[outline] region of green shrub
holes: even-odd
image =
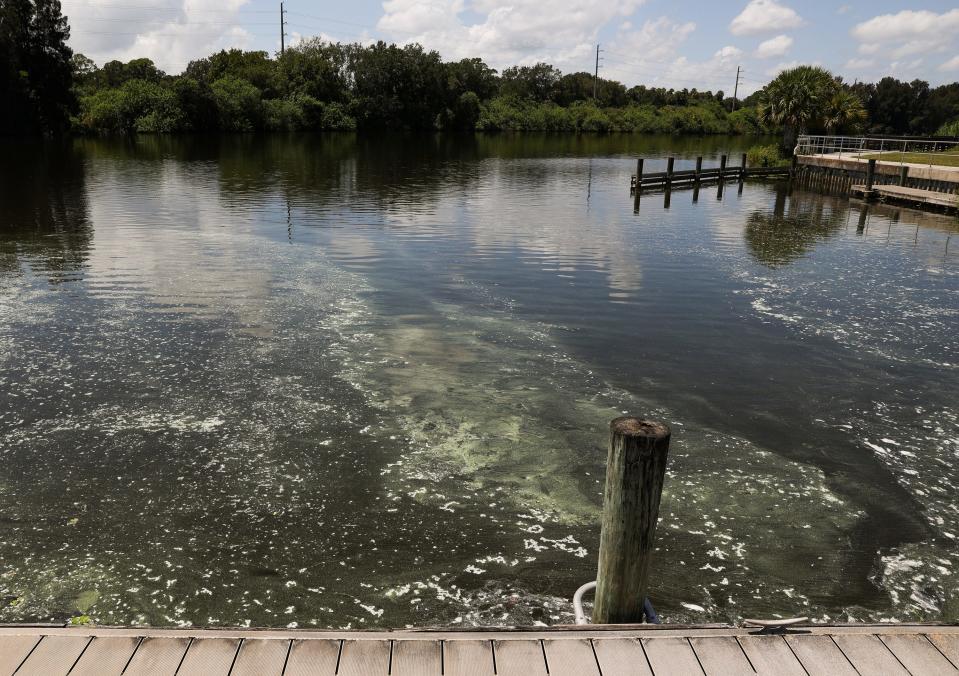
[[[356,119],[348,113],[347,109],[344,105],[334,102],[323,105],[320,127],[325,130],[338,131],[351,131],[356,129],[357,125]]]
[[[782,156],[780,147],[776,144],[761,146],[753,146],[747,152],[747,165],[750,167],[771,167],[788,165],[789,161]]]
[[[936,132],[936,136],[959,136],[959,119],[956,119],[941,126]]]
[[[259,127],[263,116],[263,109],[260,90],[246,80],[230,75],[219,79],[212,83],[211,87],[218,111],[219,121],[221,129],[228,131],[250,131]]]

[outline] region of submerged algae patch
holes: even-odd
[[[566,552],[567,594],[594,575],[605,466],[607,421],[628,410],[672,424],[674,432],[669,474],[663,498],[654,585],[665,617],[678,622],[704,619],[689,612],[682,603],[704,607],[705,618],[737,620],[744,609],[787,613],[803,612],[827,618],[829,596],[841,583],[851,551],[849,541],[865,514],[833,493],[819,469],[792,462],[742,439],[686,424],[673,413],[607,383],[584,364],[558,347],[551,334],[559,329],[516,319],[507,312],[472,314],[465,307],[436,304],[411,327],[402,323],[383,325],[381,316],[376,331],[353,327],[364,334],[365,359],[356,361],[348,377],[366,390],[383,413],[384,433],[407,450],[383,472],[399,492],[446,509],[478,511],[484,500],[507,502],[518,516],[513,536],[500,539],[504,557],[529,561],[524,574],[548,552]],[[494,561],[471,564],[466,571],[500,587],[518,583],[517,571]],[[568,608],[568,596],[556,599],[557,607]]]
[[[589,524],[598,517],[601,498],[595,471],[606,459],[602,445],[604,422],[620,413],[599,392],[602,383],[587,373],[579,363],[550,343],[544,327],[525,325],[515,318],[501,315],[469,315],[463,307],[437,305],[435,315],[423,317],[412,327],[401,324],[378,326],[367,342],[368,358],[355,364],[348,377],[368,389],[376,405],[386,412],[386,431],[409,449],[389,472],[404,481],[455,479],[467,481],[474,489],[506,488],[506,498],[518,508],[533,508],[548,512],[557,523]]]

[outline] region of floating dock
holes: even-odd
[[[853,195],[869,199],[875,199],[900,203],[913,204],[919,206],[931,206],[955,209],[959,206],[959,195],[952,193],[940,192],[893,185],[874,185],[871,190],[864,185],[853,185],[850,190]]]
[[[959,208],[959,167],[928,165],[887,161],[873,157],[869,159],[845,156],[840,153],[798,155],[796,175],[798,181],[828,192],[843,192],[866,199],[892,202],[930,210],[943,211],[954,211]]]
[[[802,626],[777,635],[724,626],[606,625],[507,630],[340,632],[295,630],[171,629],[75,627],[0,627],[0,675],[95,676],[441,676],[691,676],[773,674],[779,676],[864,676],[868,674],[927,676],[959,675],[959,625],[883,625]]]

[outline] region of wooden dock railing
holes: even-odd
[[[667,188],[692,186],[707,182],[713,182],[729,180],[743,180],[750,177],[763,178],[768,177],[789,176],[791,172],[790,167],[747,167],[747,156],[743,152],[739,166],[727,166],[727,155],[721,155],[719,167],[702,169],[703,160],[702,156],[697,156],[695,169],[674,171],[675,157],[668,157],[666,171],[644,173],[644,158],[638,158],[636,174],[631,177],[630,191],[639,191],[645,188]]]

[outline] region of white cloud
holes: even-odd
[[[959,9],[954,9],[940,14],[926,10],[904,10],[894,14],[879,15],[856,25],[851,31],[852,36],[861,43],[859,51],[865,54],[874,54],[880,52],[880,47],[888,52],[893,59],[901,59],[906,56],[953,50],[959,45]]]
[[[558,0],[545,9],[540,0],[475,0],[467,7],[464,0],[438,0],[428,3],[417,0],[388,0],[383,4],[384,12],[376,27],[392,38],[406,42],[417,42],[436,50],[449,59],[480,56],[497,69],[516,64],[524,65],[546,60],[564,70],[588,70],[600,29],[617,17],[628,17],[646,0],[615,0],[601,5],[589,0]],[[479,20],[467,24],[464,15],[468,9],[471,15],[479,15]]]
[[[177,5],[159,6],[155,0],[128,0],[122,4],[107,0],[62,0],[63,13],[68,17],[71,28],[70,46],[101,64],[112,59],[127,60],[143,57],[150,58],[162,70],[175,73],[183,70],[189,61],[225,48],[236,47],[245,48],[252,42],[252,36],[241,24],[239,11],[249,0],[222,0],[214,12],[197,0],[183,0]]]
[[[854,58],[849,60],[844,64],[843,69],[848,70],[861,71],[873,67],[875,63],[874,59]]]
[[[714,57],[721,60],[725,60],[734,59],[742,55],[743,51],[739,48],[731,45],[727,45],[715,52]]]
[[[732,92],[735,83],[737,62],[743,54],[741,49],[732,45],[725,46],[716,51],[710,59],[693,61],[682,55],[687,40],[696,30],[695,24],[677,22],[667,17],[646,21],[637,31],[623,31],[616,35],[609,45],[608,57],[601,72],[607,76],[622,81],[628,85],[639,84],[654,87]],[[740,95],[746,95],[755,88],[752,84],[740,83]],[[631,54],[632,58],[622,57]]]
[[[778,63],[777,65],[769,69],[767,69],[766,74],[771,77],[774,77],[783,71],[795,68],[801,65],[820,65],[819,61],[811,63],[795,60],[790,60],[792,61]]]
[[[951,59],[940,65],[938,68],[940,71],[944,71],[959,70],[959,54]]]
[[[782,56],[786,54],[794,43],[793,38],[786,35],[779,35],[761,43],[756,50],[756,57],[762,59]]]
[[[802,26],[805,22],[794,10],[773,0],[751,0],[739,15],[734,18],[730,24],[730,31],[736,35],[747,35],[774,32]]]
[[[850,5],[846,4],[844,4],[840,6],[836,9],[837,14],[843,15],[847,13],[852,9]]]

